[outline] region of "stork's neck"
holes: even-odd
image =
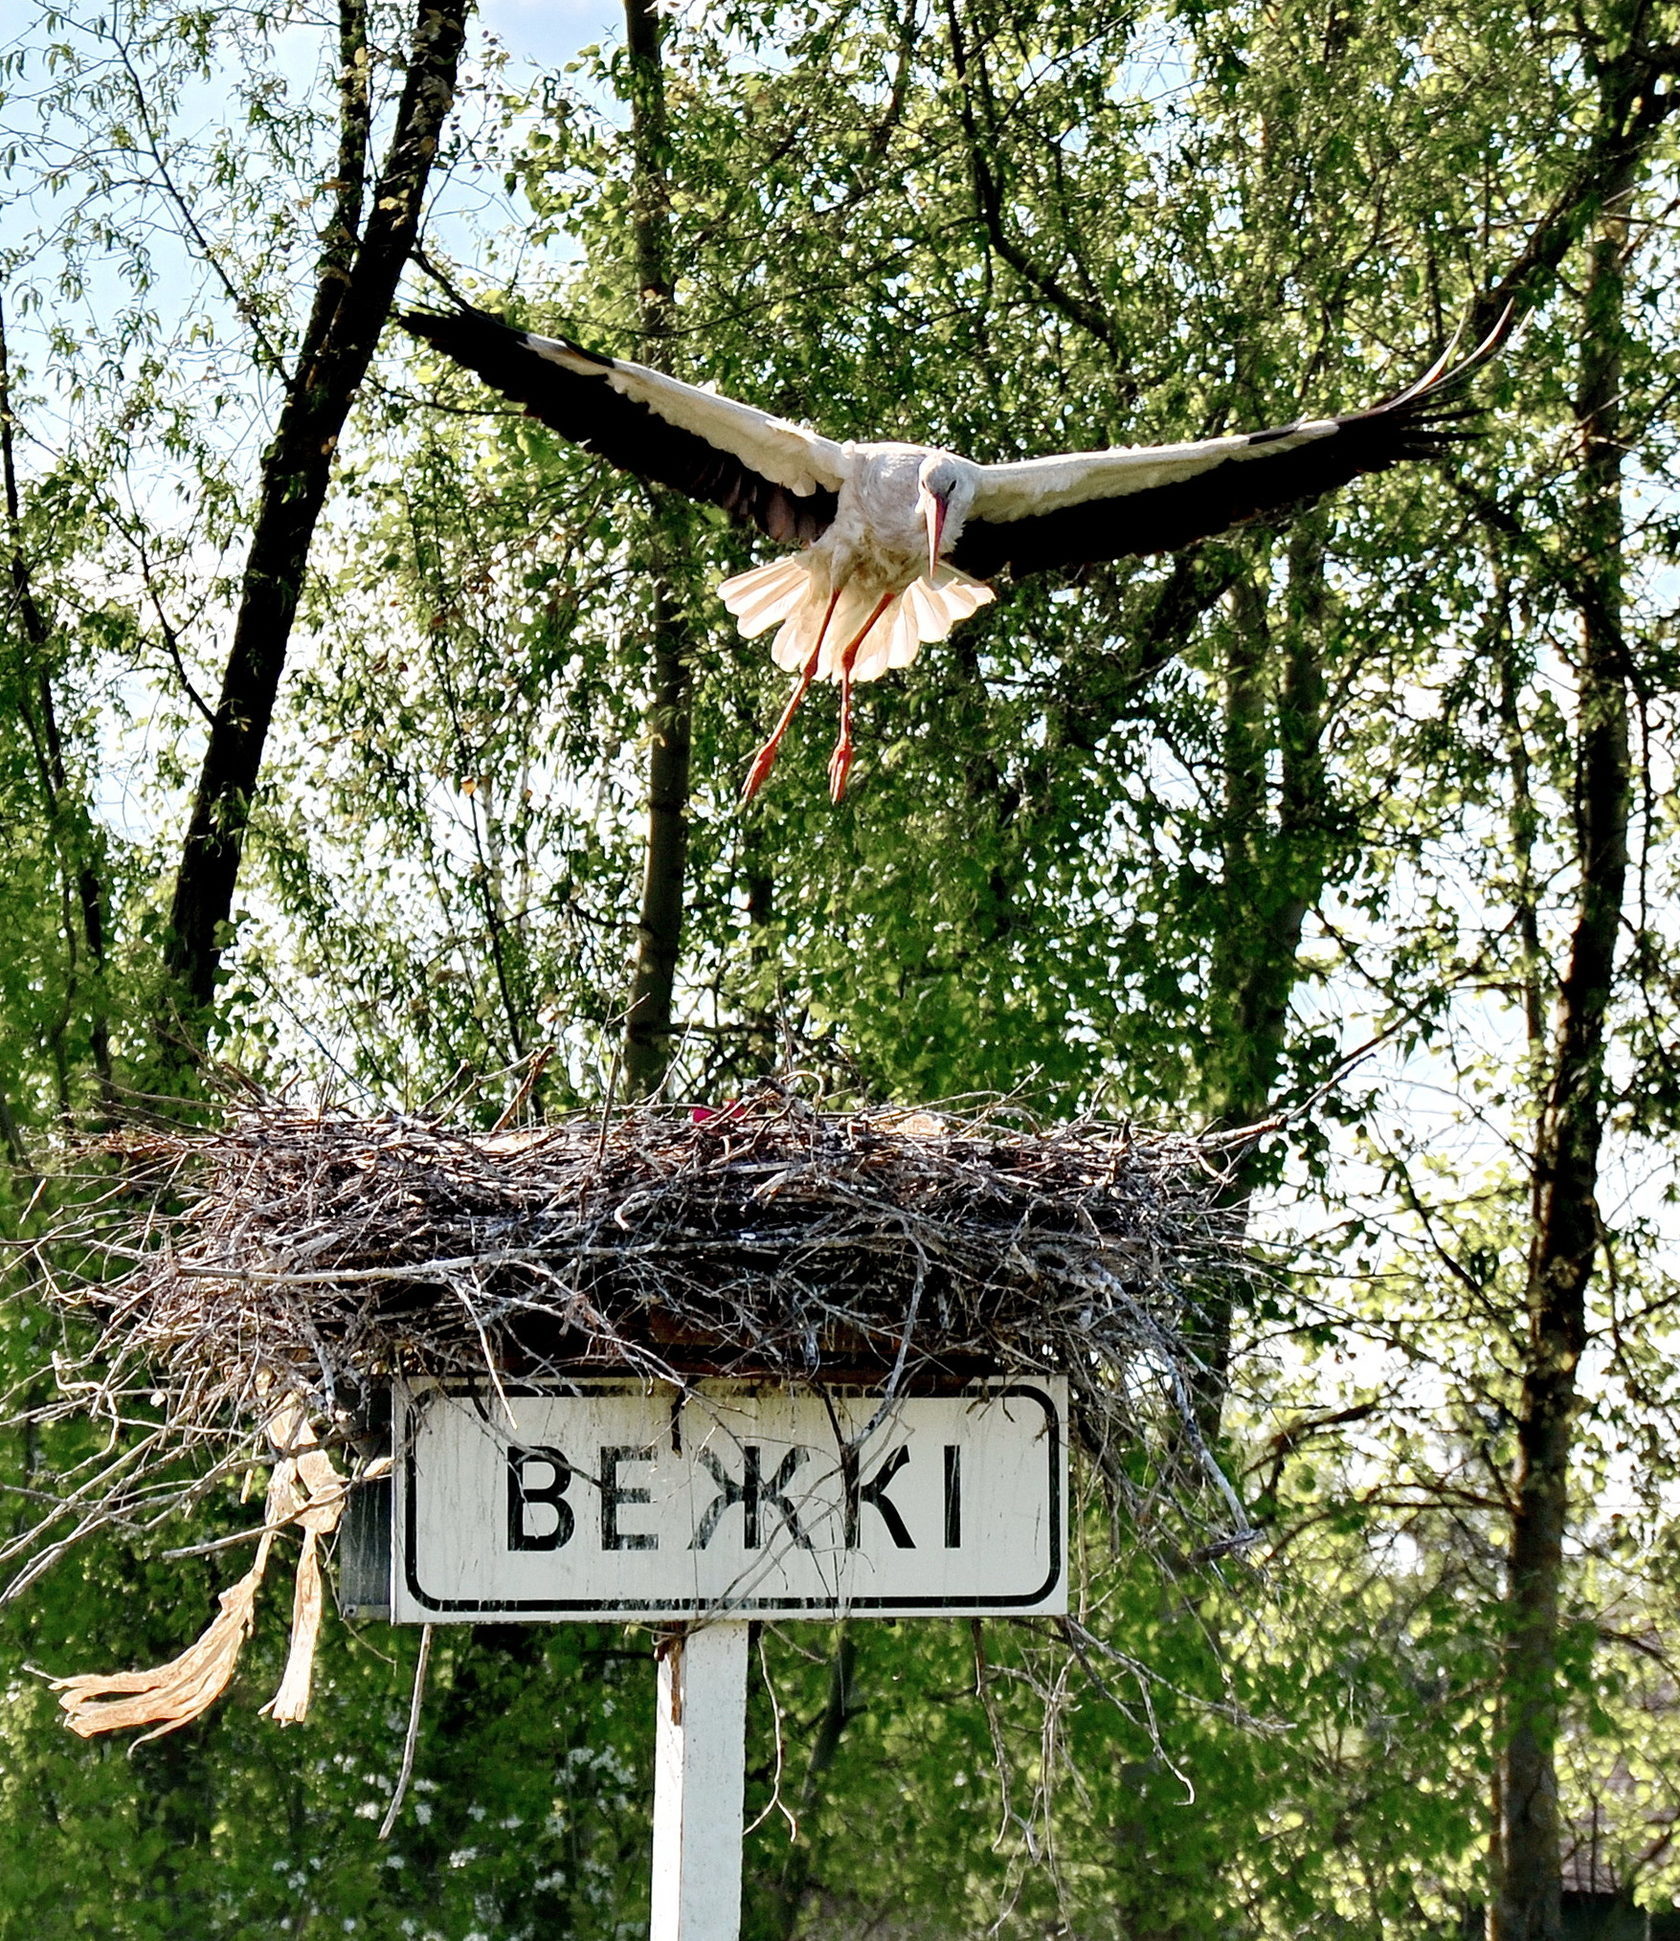
[[[887,586],[904,586],[927,570],[927,532],[921,509],[921,476],[928,459],[949,457],[932,447],[886,442],[849,444],[844,448],[850,469],[840,491],[835,520],[815,550],[825,555],[834,585],[855,578]],[[942,552],[947,554],[959,535],[971,492],[952,505],[942,538]],[[951,463],[962,468],[966,462],[952,458]]]

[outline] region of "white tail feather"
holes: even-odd
[[[826,599],[818,598],[813,587],[807,594],[802,604],[795,608],[783,622],[772,644],[771,650],[773,662],[785,671],[802,673],[817,646],[828,603]]]
[[[774,560],[724,581],[717,590],[727,609],[736,617],[741,636],[752,638],[785,620],[810,599],[818,597],[810,568],[803,554]],[[819,615],[826,600],[819,597]]]
[[[825,575],[813,571],[806,554],[775,560],[723,582],[718,591],[745,638],[753,638],[780,624],[770,651],[777,667],[800,674],[822,641],[816,678],[839,681],[841,658],[880,598],[880,590],[854,580],[843,588],[825,633],[822,629],[830,598]],[[991,588],[943,565],[936,583],[922,577],[903,589],[876,619],[857,648],[853,664],[853,681],[865,683],[913,662],[922,644],[944,639],[955,625],[995,598]]]
[[[875,680],[888,670],[890,663],[890,648],[901,616],[902,602],[901,597],[888,608],[860,646],[853,662],[853,681],[859,683]]]

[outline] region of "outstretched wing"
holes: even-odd
[[[452,313],[411,312],[399,319],[410,332],[430,343],[557,432],[627,472],[722,507],[733,519],[754,525],[777,541],[805,544],[822,535],[834,517],[843,464],[842,447],[812,431],[635,363],[599,355],[568,342],[536,336],[464,305]]]
[[[1363,474],[1434,456],[1468,434],[1454,427],[1470,413],[1457,399],[1467,377],[1491,354],[1505,330],[1503,322],[1473,354],[1453,366],[1450,351],[1410,387],[1366,409],[1335,418],[1305,420],[1277,429],[1166,447],[1113,449],[982,467],[973,509],[950,556],[953,566],[986,580],[1008,566],[1016,575],[1178,549],[1262,515],[1316,499]]]

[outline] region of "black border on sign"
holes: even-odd
[[[489,1619],[509,1612],[608,1619],[623,1616],[680,1619],[707,1612],[830,1615],[837,1618],[863,1611],[903,1614],[1015,1609],[1040,1603],[1055,1589],[1063,1572],[1062,1436],[1056,1404],[1043,1389],[1021,1381],[965,1387],[940,1399],[1026,1400],[1039,1404],[1046,1417],[1050,1516],[1050,1571],[1044,1582],[1032,1593],[1004,1596],[807,1598],[613,1599],[436,1599],[421,1589],[417,1573],[417,1492],[415,1486],[415,1427],[426,1397],[455,1393],[442,1383],[404,1401],[402,1437],[404,1498],[401,1560],[404,1583],[415,1602],[428,1612],[484,1614]],[[513,1397],[577,1396],[643,1386],[586,1378],[563,1388],[503,1383],[502,1392]],[[874,1393],[855,1384],[844,1384],[836,1392]]]

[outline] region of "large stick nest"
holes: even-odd
[[[101,1323],[83,1403],[105,1396],[114,1416],[142,1417],[171,1444],[256,1432],[279,1395],[297,1396],[347,1438],[366,1427],[392,1377],[557,1379],[616,1367],[661,1380],[722,1374],[796,1382],[866,1381],[893,1391],[1002,1371],[1067,1375],[1081,1439],[1112,1487],[1158,1490],[1164,1464],[1178,1473],[1173,1493],[1219,1483],[1194,1428],[1195,1342],[1207,1332],[1202,1304],[1241,1271],[1240,1230],[1220,1194],[1235,1138],[1196,1140],[1101,1122],[1037,1131],[1004,1112],[826,1112],[769,1087],[727,1109],[655,1107],[512,1132],[473,1135],[409,1117],[359,1118],[256,1102],[213,1131],[123,1134],[119,1217],[127,1238],[103,1238],[104,1270],[58,1291]],[[157,1212],[134,1233],[135,1189]]]

